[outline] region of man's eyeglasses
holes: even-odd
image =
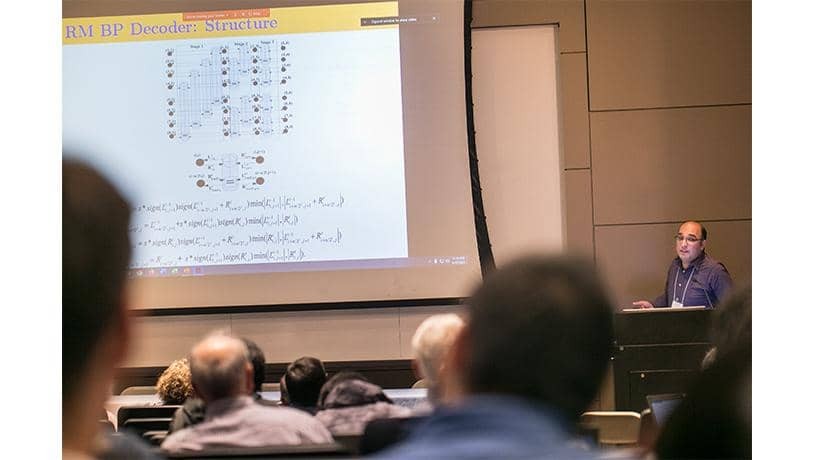
[[[698,237],[690,236],[685,237],[681,235],[677,235],[673,238],[679,243],[680,243],[684,240],[689,243],[692,244],[697,242],[701,240]]]

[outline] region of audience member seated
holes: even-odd
[[[178,431],[189,426],[197,424],[204,420],[206,407],[202,399],[197,397],[191,397],[183,402],[183,406],[174,413],[173,419],[168,430],[168,434]],[[248,350],[253,370],[253,397],[259,404],[273,406],[277,404],[273,401],[267,400],[262,398],[260,391],[265,379],[265,357],[262,350],[258,347],[256,343],[246,338],[241,338]]]
[[[380,387],[367,381],[362,375],[354,372],[340,372],[328,380],[321,390],[318,402],[318,411],[315,418],[322,423],[336,436],[342,436],[361,435],[367,423],[375,419],[391,417],[408,417],[411,413],[410,409],[395,405]]]
[[[135,460],[139,459],[148,460],[159,459],[160,457],[153,453],[153,447],[146,442],[143,438],[129,431],[112,433],[106,436],[99,438],[96,447],[96,460],[119,460],[126,459]],[[63,457],[65,460],[69,457]]]
[[[750,327],[745,331],[746,318],[750,325],[751,289],[746,289],[728,298],[722,308],[724,312],[730,309],[732,313],[724,313],[725,323],[721,323],[723,336],[714,339],[717,346],[717,356],[687,390],[686,396],[669,417],[656,443],[655,452],[659,459],[743,459],[752,457],[752,425],[751,421],[752,399],[752,356]]]
[[[450,313],[430,316],[423,321],[414,333],[411,343],[414,356],[413,366],[416,374],[421,379],[425,380],[427,390],[427,399],[430,406],[438,405],[445,393],[443,384],[444,380],[440,378],[440,369],[448,352],[456,337],[464,326],[464,322],[458,315]],[[420,408],[415,408],[415,413],[424,411]]]
[[[384,449],[405,439],[411,430],[416,426],[432,411],[433,407],[443,402],[445,393],[444,385],[445,379],[441,376],[442,366],[452,344],[464,325],[464,321],[455,313],[433,315],[425,319],[416,330],[411,341],[414,358],[412,365],[417,376],[424,383],[423,387],[428,389],[426,401],[413,408],[411,417],[389,418],[374,420],[367,424],[358,447],[360,454],[367,455]]]
[[[164,405],[181,405],[193,394],[189,365],[187,358],[174,361],[167,368],[160,376],[156,384],[157,393],[159,397]]]
[[[612,308],[591,263],[571,258],[530,256],[510,263],[488,275],[469,301],[468,321],[452,345],[444,366],[450,380],[446,384],[452,403],[438,408],[413,430],[404,442],[380,453],[380,458],[520,458],[553,459],[598,458],[596,453],[576,446],[570,439],[577,421],[596,395],[608,364],[612,346]]]
[[[745,287],[732,293],[722,306],[713,312],[710,332],[712,347],[705,356],[702,365],[706,369],[716,358],[717,354],[726,354],[746,343],[751,343],[752,317],[751,287]]]
[[[238,447],[263,447],[287,445],[330,443],[334,440],[324,426],[303,412],[288,408],[266,406],[256,403],[253,396],[254,392],[253,369],[246,344],[239,339],[219,333],[209,335],[191,350],[190,363],[193,386],[206,405],[205,419],[200,423],[173,433],[162,442],[162,450],[169,453],[200,452],[209,448]]]
[[[289,364],[284,375],[281,380],[281,404],[305,411],[313,416],[317,411],[317,403],[321,389],[326,381],[327,375],[322,362],[317,358],[305,356],[298,359]]]
[[[176,432],[188,427],[200,423],[205,419],[206,407],[203,400],[195,395],[195,391],[192,392],[194,396],[187,399],[180,408],[177,409],[174,414],[168,430],[168,434]]]
[[[705,370],[688,390],[684,399],[671,414],[658,438],[655,449],[656,456],[661,459],[742,459],[751,458],[752,431],[751,424],[751,349],[749,344],[725,356],[720,356]]]
[[[248,349],[253,371],[253,396],[256,401],[261,404],[271,406],[277,406],[276,402],[262,398],[261,392],[263,383],[265,382],[265,368],[266,362],[264,353],[254,341],[246,338],[240,338],[244,343]]]
[[[427,415],[414,415],[407,417],[401,417],[385,418],[372,420],[366,424],[362,435],[357,446],[357,452],[361,455],[369,455],[381,451],[394,445],[406,439],[412,431],[426,419]]]
[[[107,397],[115,369],[126,353],[131,329],[124,302],[124,290],[126,271],[130,256],[128,229],[130,218],[130,205],[110,183],[89,166],[65,159],[62,166],[62,221],[63,225],[62,248],[62,452],[63,458],[155,458],[140,440],[100,431],[99,412]]]

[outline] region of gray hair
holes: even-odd
[[[432,390],[438,385],[439,370],[443,359],[464,325],[463,319],[454,313],[432,315],[427,318],[420,324],[413,336],[411,343],[415,359],[421,373]]]

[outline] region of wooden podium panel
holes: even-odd
[[[615,316],[615,353],[613,359],[616,410],[626,410],[641,411],[647,407],[646,395],[684,392],[687,385],[699,372],[702,359],[710,346],[709,336],[710,310],[690,307],[686,308],[667,308],[619,312]]]

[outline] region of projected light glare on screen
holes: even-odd
[[[130,274],[143,299],[134,303],[144,308],[344,301],[461,295],[461,288],[419,289],[411,285],[449,270],[446,280],[460,286],[478,270],[471,222],[445,223],[451,216],[437,219],[444,229],[425,229],[441,209],[428,202],[421,182],[435,183],[415,176],[415,163],[426,167],[446,164],[427,159],[440,152],[411,153],[428,140],[416,118],[434,116],[428,112],[444,100],[428,100],[431,105],[416,107],[414,85],[427,77],[406,77],[407,60],[421,58],[422,46],[406,27],[440,27],[442,14],[405,15],[401,3],[397,1],[236,10],[67,18],[63,22],[64,146],[100,169],[124,191],[133,205],[130,233],[133,250]],[[441,201],[468,207],[466,171],[448,170],[455,175],[457,193]],[[457,168],[467,164],[465,135],[456,140],[437,138],[437,150],[459,144]],[[376,286],[348,287],[349,275],[362,275]],[[344,286],[319,289],[315,294],[314,283]],[[464,234],[467,243],[449,243]],[[272,286],[285,287],[284,291],[266,292]],[[465,133],[458,126],[448,134]]]

